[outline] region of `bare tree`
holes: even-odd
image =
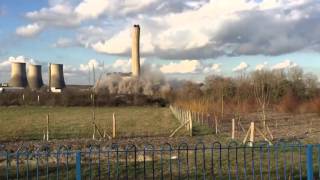
[[[264,70],[259,70],[261,71],[257,71],[253,72],[252,76],[253,86],[253,90],[256,101],[260,107],[261,111],[261,117],[263,128],[266,129],[266,118],[267,120],[266,110],[270,102],[271,91],[272,85],[272,73],[268,71]]]

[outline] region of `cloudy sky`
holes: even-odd
[[[10,61],[22,61],[39,64],[46,66],[50,62],[64,64],[67,83],[89,83],[88,68],[94,64],[98,73],[115,71],[124,72],[130,71],[130,30],[133,24],[141,24],[141,50],[143,64],[157,71],[161,71],[169,78],[181,78],[201,81],[207,74],[235,75],[240,71],[251,71],[265,68],[276,69],[282,69],[300,66],[307,72],[312,72],[320,77],[320,1],[315,0],[194,0],[0,0],[0,82],[8,81],[10,70]],[[44,67],[44,76],[47,71]]]

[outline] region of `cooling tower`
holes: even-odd
[[[63,65],[61,64],[51,64],[50,67],[50,74],[51,72],[50,81],[50,87],[53,88],[60,89],[65,88],[65,84],[63,72]]]
[[[134,25],[132,32],[132,59],[132,76],[139,77],[140,75],[140,41],[140,26],[138,25]]]
[[[43,85],[43,83],[41,71],[41,65],[35,65],[29,64],[28,67],[28,82],[29,86],[32,90],[36,90],[41,88]]]
[[[26,63],[14,62],[12,62],[11,65],[11,78],[9,84],[9,86],[14,87],[26,87],[28,85],[26,73]]]

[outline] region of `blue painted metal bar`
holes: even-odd
[[[36,155],[36,179],[38,180],[39,178],[39,153],[37,150]]]
[[[318,150],[317,154],[318,160],[318,180],[320,177],[320,144],[318,144]]]
[[[66,178],[69,179],[69,149],[67,149],[66,154]]]
[[[9,154],[10,153],[6,152],[6,178],[9,179]]]
[[[77,151],[76,154],[76,180],[81,180],[82,176],[81,171],[81,151]]]
[[[307,159],[307,180],[313,180],[313,145],[307,145],[307,149],[306,153]]]

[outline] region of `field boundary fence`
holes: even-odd
[[[62,146],[54,149],[44,146],[36,150],[20,149],[14,152],[7,151],[2,147],[0,158],[0,179],[75,179],[79,180],[84,179],[270,179],[306,179],[311,180],[320,178],[320,145],[316,144],[311,144],[305,145],[298,142],[280,142],[270,145],[265,142],[254,143],[252,147],[234,142],[224,145],[218,142],[208,143],[199,142],[195,144],[182,143],[175,145],[167,143],[160,145],[147,144],[138,146],[133,144],[124,145],[112,144],[105,146],[88,146],[87,148],[79,150],[74,150],[69,147]]]
[[[192,132],[193,126],[192,122],[193,122],[192,116],[192,112],[190,111],[185,110],[181,108],[170,105],[170,109],[173,114],[178,121],[179,121],[180,125],[178,128],[171,133],[170,137],[173,137],[180,129],[184,128],[189,132],[190,136],[192,136]]]
[[[181,125],[190,120],[193,122],[193,128],[195,124],[198,124],[210,128],[214,134],[227,133],[231,135],[236,136],[236,138],[243,138],[248,131],[252,122],[255,122],[255,126],[262,130],[263,128],[262,121],[258,118],[238,117],[234,114],[225,114],[223,118],[218,115],[212,113],[206,112],[202,112],[194,111],[177,106],[173,105],[170,105],[170,109],[175,117],[178,119]],[[267,124],[267,128],[265,134],[269,134],[273,137],[269,139],[294,138],[292,139],[302,137],[308,134],[312,134],[320,132],[315,127],[320,126],[320,121],[319,117],[314,117],[310,114],[303,116],[305,117],[296,118],[292,117],[295,115],[290,115],[282,113],[282,114],[273,115],[269,115],[266,122]],[[186,125],[187,130],[189,130]]]

